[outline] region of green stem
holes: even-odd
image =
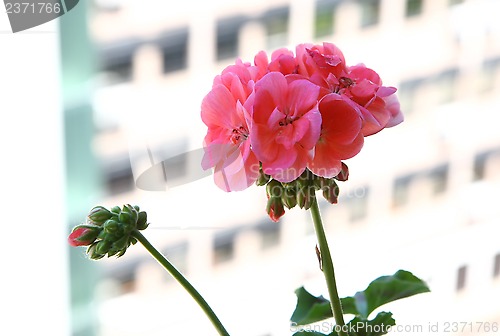
[[[345,323],[343,317],[343,313],[340,299],[338,294],[333,264],[324,229],[317,201],[315,198],[310,209],[315,229],[321,256],[321,263],[329,294],[332,312],[337,326],[339,326],[337,330],[339,336],[349,336],[344,329]]]
[[[182,274],[159,252],[139,231],[135,230],[132,234],[161,265],[178,281],[197,303],[205,313],[215,328],[221,336],[229,336],[229,334],[224,327],[214,312],[205,300],[200,294]]]

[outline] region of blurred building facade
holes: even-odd
[[[127,1],[95,0],[89,20],[90,33],[97,48],[100,70],[95,76],[92,104],[97,132],[92,143],[105,177],[104,205],[138,204],[148,212],[151,225],[144,234],[182,270],[205,297],[232,334],[253,336],[292,335],[288,321],[295,305],[294,290],[303,285],[316,295],[327,293],[314,251],[315,237],[308,212],[292,209],[277,223],[272,223],[265,214],[265,190],[254,186],[240,193],[223,193],[208,176],[186,184],[179,182],[200,163],[181,154],[200,149],[206,130],[199,116],[201,99],[210,89],[213,77],[238,57],[250,62],[259,50],[272,50],[305,42],[333,42],[344,52],[348,66],[362,62],[379,72],[386,85],[396,86],[406,120],[402,125],[365,139],[365,147],[357,157],[349,160],[350,180],[340,185],[341,195],[338,206],[320,203],[335,262],[340,296],[352,295],[377,277],[404,268],[427,280],[432,293],[390,304],[397,322],[406,328],[401,334],[425,334],[431,323],[438,324],[441,332],[452,322],[485,322],[500,322],[500,306],[484,302],[500,295],[500,210],[494,201],[500,186],[500,26],[493,13],[500,12],[498,0],[322,0],[186,1],[182,4],[163,1]],[[139,245],[120,258],[102,261],[102,279],[96,290],[99,314],[99,335],[216,334],[198,307]],[[169,158],[167,180],[154,191],[136,188],[136,180],[146,169]],[[468,334],[490,334],[484,328]],[[468,329],[454,334],[466,336]]]

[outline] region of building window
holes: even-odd
[[[495,149],[497,150],[492,150],[486,151],[476,155],[474,159],[474,172],[473,176],[474,180],[481,180],[487,178],[487,174],[492,171],[497,171],[493,169],[488,169],[488,165],[494,160],[500,156],[500,149]]]
[[[129,82],[132,80],[132,62],[131,58],[127,57],[128,58],[124,58],[112,61],[112,62],[104,65],[102,71],[101,69],[101,74],[104,76],[105,86],[112,85]]]
[[[226,59],[232,59],[238,57],[239,47],[239,33],[241,26],[248,20],[244,17],[237,16],[239,17],[233,17],[226,19],[221,20],[217,22],[217,53],[216,58],[218,61]]]
[[[281,231],[281,226],[280,222],[274,223],[270,223],[267,220],[260,225],[259,224],[257,228],[261,238],[261,249],[267,249],[278,245],[280,241]]]
[[[187,266],[188,242],[180,242],[180,243],[164,248],[162,252],[175,267],[185,274],[187,273]],[[169,274],[166,277],[167,280],[171,280],[173,279]]]
[[[433,191],[434,195],[437,195],[443,193],[447,188],[448,171],[449,169],[448,165],[443,165],[438,167],[431,170],[428,175],[431,179],[433,183]]]
[[[162,36],[155,41],[162,51],[163,57],[163,72],[166,73],[182,70],[187,68],[187,54],[188,32],[188,28],[179,28],[181,29],[166,32],[162,34]]]
[[[289,12],[289,7],[281,7],[270,10],[263,15],[262,20],[266,28],[267,36],[267,49],[273,49],[285,46],[288,41],[288,34]]]
[[[213,261],[214,265],[217,265],[229,261],[234,258],[235,246],[234,247],[235,233],[225,233],[215,236],[214,241],[213,250],[214,248],[213,255]]]
[[[339,201],[340,203],[344,202],[347,205],[349,214],[349,219],[352,223],[363,219],[367,216],[368,208],[368,199],[369,187],[363,187],[359,188],[349,191],[347,198]]]
[[[372,26],[378,23],[380,18],[380,0],[361,0],[361,27],[367,27]]]
[[[431,79],[433,83],[436,87],[435,87],[437,94],[437,104],[442,104],[447,103],[453,101],[455,94],[455,90],[454,90],[457,74],[458,76],[458,69],[454,68],[455,69],[450,69],[442,72],[436,75],[435,77]]]
[[[105,12],[116,12],[120,11],[123,7],[123,3],[120,2],[122,1],[108,0],[95,0],[91,3],[95,6],[92,8],[98,11]],[[70,9],[66,8],[68,12]]]
[[[464,289],[466,285],[467,271],[467,266],[464,265],[464,266],[459,267],[457,271],[457,275],[456,290],[459,291],[463,290]]]
[[[494,278],[499,278],[500,276],[500,253],[497,253],[494,258],[493,275]]]
[[[121,295],[133,292],[135,290],[136,282],[136,273],[139,263],[138,259],[133,262],[125,262],[119,267],[113,267],[104,271],[103,279],[108,279],[113,282],[116,286],[117,291],[114,295]]]
[[[126,40],[124,41],[118,41],[111,45],[103,46],[99,47],[98,58],[99,73],[103,81],[103,86],[109,86],[129,82],[132,80],[133,68],[133,56],[140,44],[140,42],[136,40]]]
[[[483,62],[481,72],[479,86],[479,91],[484,93],[489,92],[493,90],[495,86],[495,81],[497,77],[500,70],[500,58],[493,59],[487,60]]]
[[[461,4],[465,1],[463,0],[449,0],[449,5],[452,6],[456,5]]]
[[[314,34],[315,38],[318,38],[326,36],[330,36],[334,31],[334,21],[335,5],[335,1],[318,0],[320,1],[316,1],[315,14],[315,21]]]
[[[423,79],[414,79],[402,82],[399,86],[398,92],[398,96],[401,106],[402,110],[405,111],[405,115],[411,114],[415,107],[415,97],[418,90],[422,85],[424,81]]]
[[[475,156],[474,160],[473,173],[473,179],[477,181],[477,180],[481,180],[485,178],[485,168],[487,159],[489,155],[488,151],[487,153],[482,153]]]
[[[414,176],[412,175],[406,175],[408,176],[401,177],[396,179],[393,186],[393,207],[399,207],[407,204],[408,202],[409,190],[411,182]]]
[[[406,9],[405,13],[406,17],[410,17],[417,16],[421,14],[423,9],[423,0],[406,0]]]
[[[162,161],[162,167],[164,175],[166,182],[169,187],[177,186],[189,182],[182,178],[186,177],[187,167],[187,154],[182,154],[175,156],[166,160]]]
[[[111,160],[105,163],[104,171],[106,182],[107,190],[110,195],[114,195],[124,193],[133,190],[135,186],[134,181],[132,169],[128,158],[119,159]]]

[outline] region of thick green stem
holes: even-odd
[[[348,335],[344,328],[345,324],[343,317],[343,313],[340,299],[338,294],[335,277],[333,264],[324,229],[322,222],[317,200],[315,199],[310,209],[315,229],[321,256],[321,263],[329,294],[332,312],[337,326],[337,331],[339,336],[348,336]]]
[[[216,329],[221,336],[229,336],[229,334],[211,308],[205,300],[200,294],[182,274],[159,252],[140,232],[136,230],[132,234],[161,265],[178,281],[197,303],[205,313]]]

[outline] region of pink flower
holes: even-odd
[[[384,86],[378,74],[363,64],[347,67],[343,53],[333,44],[326,42],[320,45],[306,44],[296,45],[295,54],[287,48],[276,49],[269,59],[265,51],[261,51],[254,56],[253,65],[239,60],[227,67],[214,80],[212,89],[203,100],[201,113],[203,122],[209,127],[204,140],[205,153],[202,163],[203,169],[214,168],[214,178],[217,185],[225,191],[243,190],[252,184],[262,174],[269,175],[278,183],[288,183],[297,179],[307,168],[314,174],[327,179],[335,178],[339,180],[347,178],[345,165],[342,161],[351,158],[359,153],[364,143],[364,137],[374,134],[385,128],[395,126],[404,120],[396,94],[396,88]],[[269,207],[268,212],[277,219],[282,214],[278,207]]]
[[[220,85],[224,85],[231,93],[235,99],[240,101],[243,104],[251,93],[253,89],[254,82],[258,76],[258,69],[248,63],[244,63],[239,59],[235,64],[227,67],[223,70],[221,74],[215,77],[213,83],[213,87]]]
[[[324,42],[323,45],[301,44],[296,47],[296,51],[298,66],[298,73],[309,78],[314,83],[318,85],[322,88],[320,97],[331,92],[338,92],[340,84],[339,79],[346,75],[347,71],[345,60],[342,52],[334,44]]]
[[[203,100],[201,112],[202,120],[209,128],[204,140],[205,153],[202,162],[202,166],[205,170],[214,166],[214,179],[216,184],[225,191],[237,191],[245,189],[255,181],[259,174],[259,163],[250,148],[250,141],[247,141],[249,134],[246,112],[239,99],[246,99],[241,87],[233,77],[231,82],[237,89],[232,92],[224,85],[216,84]]]
[[[379,76],[375,71],[361,64],[349,68],[349,74],[344,79],[345,87],[341,89],[340,93],[346,95],[359,105],[365,121],[362,131],[365,137],[374,134],[386,127],[394,126],[403,121],[403,116],[399,108],[399,103],[395,95],[397,88],[383,86],[382,81]]]
[[[292,51],[285,48],[281,48],[273,52],[271,56],[271,61],[269,64],[268,68],[270,72],[276,71],[280,72],[284,75],[297,73],[298,65],[295,57]]]
[[[353,103],[348,97],[333,93],[323,97],[319,103],[319,110],[321,114],[322,122],[321,133],[314,150],[314,157],[309,161],[308,168],[316,175],[328,178],[336,177],[342,170],[342,164],[341,160],[349,159],[359,153],[364,143],[364,138],[361,131],[363,123],[362,116],[357,104]]]
[[[255,85],[253,97],[246,102],[252,102],[252,123],[250,133],[252,148],[257,158],[261,162],[264,173],[270,175],[275,179],[281,182],[291,182],[301,175],[312,156],[312,151],[320,135],[321,123],[321,116],[317,107],[319,87],[307,80],[301,79],[294,75],[286,77],[279,72],[271,72],[262,77]]]
[[[255,67],[257,70],[257,74],[254,78],[258,80],[268,73],[271,72],[279,72],[284,75],[293,74],[297,73],[298,65],[295,57],[292,51],[285,48],[281,48],[274,51],[271,56],[270,62],[266,53],[267,52],[262,51],[257,54],[254,59]]]

